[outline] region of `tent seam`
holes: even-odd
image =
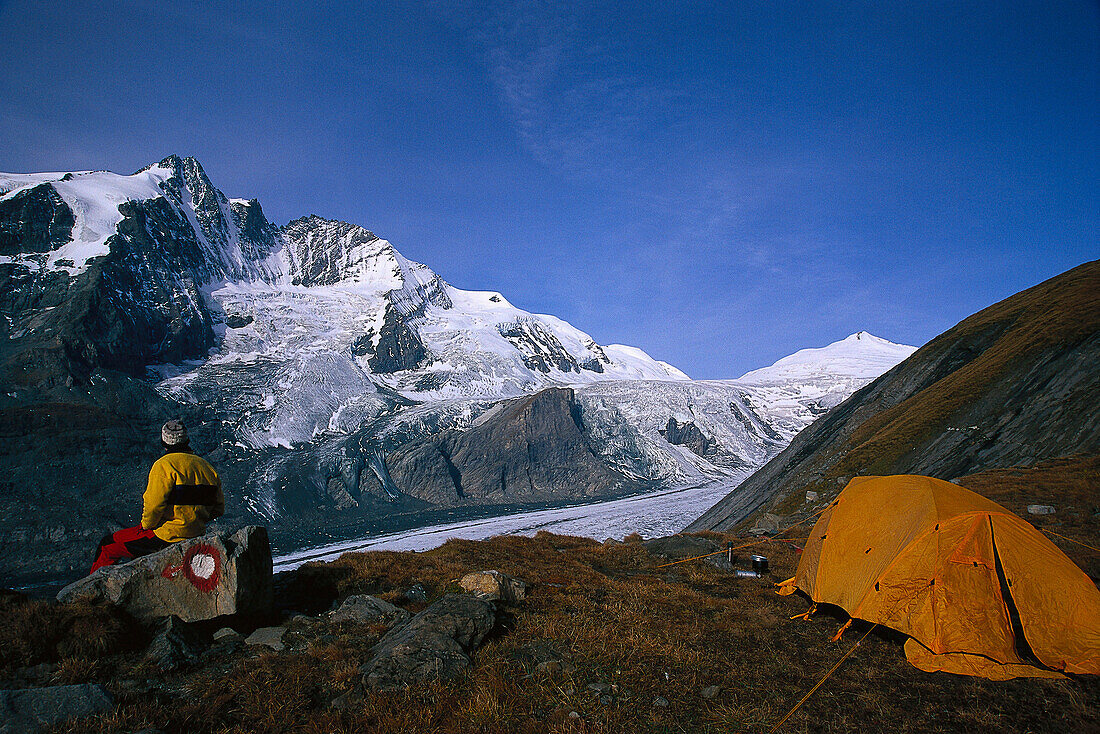
[[[936,532],[941,523],[937,522],[935,525],[916,536],[908,543],[896,553],[894,557],[884,570],[875,578],[874,583],[880,583],[887,572],[891,570],[898,561],[911,547],[931,533]],[[1012,517],[1009,513],[981,510],[963,513],[953,516],[949,519],[953,520],[961,518],[984,515],[990,516],[997,515]],[[866,597],[866,595],[850,616],[857,616],[857,612],[861,611]]]

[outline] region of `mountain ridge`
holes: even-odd
[[[0,493],[0,561],[12,575],[81,568],[87,545],[109,528],[130,526],[162,421],[183,416],[196,444],[220,470],[230,501],[224,524],[267,523],[276,549],[287,550],[329,533],[360,534],[456,507],[485,512],[498,504],[592,501],[651,488],[746,476],[807,424],[870,378],[830,372],[751,385],[733,381],[691,382],[685,374],[633,347],[597,344],[590,336],[557,317],[518,310],[497,292],[459,290],[364,227],[311,215],[277,226],[266,219],[259,201],[226,198],[194,159],[171,156],[128,177],[106,172],[0,176],[0,434],[0,469],[7,478]],[[584,486],[538,457],[583,463],[592,481]],[[509,453],[510,443],[542,447],[536,452]],[[538,394],[531,410],[511,409]]]
[[[732,528],[762,509],[798,509],[802,490],[817,492],[821,502],[835,496],[852,476],[915,473],[950,479],[1080,454],[1088,456],[1100,453],[1100,428],[1090,420],[1100,409],[1100,372],[1095,366],[1100,355],[1100,261],[1088,262],[979,311],[921,347],[911,357],[855,393],[832,412],[800,433],[790,445],[714,507],[687,527],[691,530]]]
[[[107,172],[48,174],[0,174],[0,263],[40,276],[59,270],[78,279],[98,263],[120,259],[124,245],[137,242],[140,259],[170,263],[164,270],[187,274],[188,282],[171,283],[165,272],[157,279],[167,286],[154,300],[170,309],[172,302],[193,306],[169,317],[161,329],[191,334],[185,345],[162,360],[154,348],[145,363],[200,357],[215,341],[211,330],[216,318],[194,294],[197,286],[216,302],[219,285],[245,283],[361,291],[363,308],[374,313],[357,346],[370,373],[389,374],[417,369],[434,362],[445,365],[463,350],[462,344],[437,356],[420,335],[421,328],[442,327],[441,338],[453,345],[455,328],[482,327],[473,346],[480,360],[495,360],[494,370],[511,372],[502,391],[486,384],[486,390],[505,396],[572,380],[625,378],[686,379],[686,375],[634,348],[602,348],[586,335],[560,319],[528,313],[512,306],[497,292],[458,291],[427,267],[404,258],[392,244],[360,226],[309,215],[276,227],[267,220],[257,200],[228,199],[213,185],[198,160],[172,155],[127,177]],[[142,284],[115,284],[100,291],[141,306]],[[51,209],[49,223],[27,238],[28,210]],[[444,376],[436,369],[433,386],[452,378],[462,384],[463,375]],[[66,376],[86,381],[89,368]],[[68,218],[73,220],[69,242],[63,242]],[[493,323],[472,316],[496,312]],[[419,392],[415,383],[401,385],[402,390]],[[34,246],[17,251],[19,243],[30,240]],[[37,191],[34,202],[21,201]]]

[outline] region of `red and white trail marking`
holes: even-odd
[[[200,544],[187,549],[180,565],[167,566],[161,574],[167,578],[174,578],[181,573],[190,583],[200,590],[207,592],[213,590],[218,584],[220,578],[221,564],[221,558],[219,550],[211,545]]]

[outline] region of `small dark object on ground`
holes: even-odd
[[[147,649],[146,658],[162,671],[170,671],[193,664],[208,646],[208,641],[198,625],[184,622],[173,615],[162,622],[157,633]]]

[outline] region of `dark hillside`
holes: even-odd
[[[434,436],[410,442],[385,457],[389,472],[397,488],[412,496],[437,503],[453,505],[548,501],[564,498],[575,500],[612,496],[641,488],[642,482],[631,482],[608,466],[593,453],[584,436],[574,392],[571,388],[550,388],[530,396],[502,402],[500,410],[468,430],[443,432]]]
[[[215,422],[202,426],[199,411],[160,398],[147,384],[121,374],[96,372],[87,386],[36,388],[21,386],[0,402],[0,585],[11,586],[61,578],[71,579],[87,572],[91,550],[105,533],[134,525],[140,519],[141,497],[151,463],[162,453],[157,443],[161,422],[179,415],[196,427],[194,443],[201,448],[218,445]]]
[[[788,448],[690,526],[694,530],[732,528],[762,508],[786,514],[800,509],[806,490],[818,491],[821,501],[836,495],[852,476],[915,473],[951,480],[991,470],[1030,466],[1066,456],[1091,457],[1100,454],[1100,312],[1100,262],[1094,260],[974,314],[917,351],[911,357],[863,389],[798,435]],[[1096,475],[1090,480],[1095,498]]]

